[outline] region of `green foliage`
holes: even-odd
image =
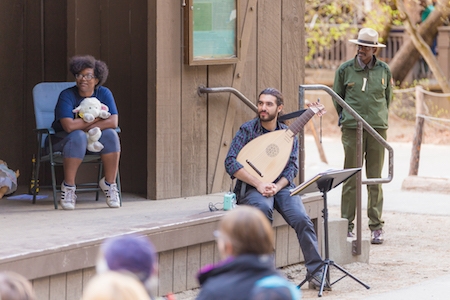
[[[380,33],[384,31],[386,27],[397,26],[402,25],[402,21],[400,15],[400,13],[395,6],[392,1],[386,1],[374,0],[372,4],[374,8],[366,13],[365,19],[364,26],[369,27],[374,29]]]
[[[399,13],[392,0],[374,0],[371,2],[372,8],[368,12],[364,13],[363,1],[357,0],[344,0],[340,1],[330,0],[306,0],[305,7],[305,24],[306,42],[308,49],[308,53],[305,59],[307,62],[324,51],[333,48],[338,40],[346,40],[351,36],[355,36],[358,31],[358,26],[370,27],[376,30],[381,34],[388,26],[401,24]]]
[[[306,62],[312,59],[315,54],[319,53],[332,46],[336,41],[349,34],[355,34],[357,30],[354,22],[355,18],[357,5],[359,1],[355,0],[347,0],[339,1],[339,3],[329,0],[306,0],[305,28],[306,38],[306,42],[309,50],[306,58]]]

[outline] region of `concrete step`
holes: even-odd
[[[347,238],[347,232],[348,228],[347,224],[348,220],[341,218],[334,218],[328,220],[329,234],[329,258],[338,264],[343,265],[355,262],[369,263],[370,240],[366,239],[362,239],[362,244],[361,255],[352,255],[352,244],[353,238]]]

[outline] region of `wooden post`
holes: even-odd
[[[415,131],[411,156],[409,176],[417,176],[418,172],[420,156],[420,152],[423,134],[424,119],[422,116],[424,112],[423,92],[421,86],[416,86],[416,122]]]
[[[437,57],[438,63],[441,67],[446,78],[449,78],[450,72],[450,43],[449,45],[450,39],[450,30],[449,26],[440,26],[439,28],[438,26],[437,45],[437,50],[439,54]]]
[[[328,164],[323,147],[319,137],[318,136],[316,130],[315,125],[311,119],[309,122],[310,128],[314,137],[316,145],[318,149],[320,156],[321,161],[324,163]]]

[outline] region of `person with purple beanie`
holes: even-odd
[[[108,271],[115,271],[124,273],[128,273],[138,278],[142,283],[146,289],[151,299],[157,299],[153,297],[158,285],[158,271],[156,253],[154,246],[147,237],[133,234],[109,238],[103,243],[100,250],[96,265],[96,270],[98,274]]]

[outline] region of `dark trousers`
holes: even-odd
[[[318,249],[317,237],[312,222],[307,214],[302,202],[300,196],[290,196],[289,189],[293,187],[286,187],[278,192],[274,197],[263,197],[253,186],[248,186],[244,196],[240,198],[238,204],[243,205],[248,205],[256,207],[262,211],[271,222],[273,221],[273,212],[274,208],[281,214],[284,219],[295,231],[305,259],[305,265],[309,273],[313,272],[322,263],[322,259]]]

